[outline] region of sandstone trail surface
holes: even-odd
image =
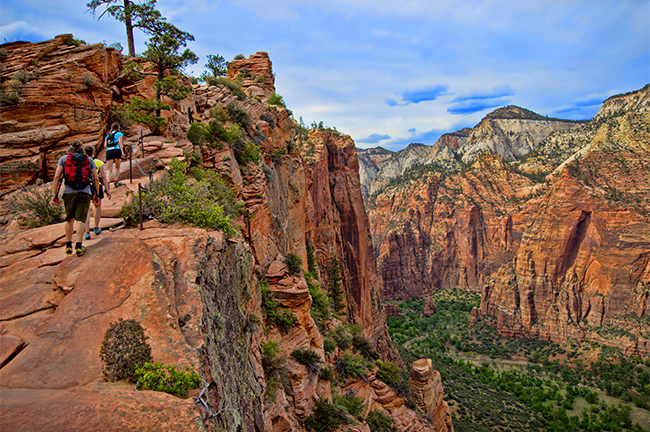
[[[230,62],[227,82],[194,86],[190,96],[162,113],[168,124],[157,137],[137,124],[125,131],[125,142],[133,148],[133,168],[124,162],[119,177],[124,184],[112,189],[113,199],[103,201],[102,233],[83,243],[88,249],[82,257],[64,255],[64,224],[28,229],[20,224],[9,203],[23,195],[23,185],[46,191],[58,158],[75,138],[100,150],[102,137],[114,111],[134,96],[152,97],[151,79],[137,80],[123,73],[121,54],[100,44],[74,46],[71,34],[38,44],[18,43],[4,44],[3,79],[22,71],[32,77],[21,82],[15,103],[3,107],[0,216],[0,420],[4,430],[104,430],[303,431],[318,403],[332,404],[338,395],[353,394],[363,402],[357,419],[346,415],[341,430],[369,432],[364,417],[376,409],[390,417],[399,431],[453,431],[439,376],[428,364],[413,369],[412,387],[418,401],[409,408],[403,395],[377,378],[375,361],[364,361],[364,375],[344,377],[337,372],[331,382],[290,356],[297,348],[318,354],[320,368],[334,370],[353,347],[325,347],[325,339],[338,331],[349,337],[350,325],[357,324],[357,341],[365,341],[385,359],[401,364],[387,332],[368,221],[362,199],[355,146],[350,137],[322,129],[310,131],[311,148],[306,153],[296,142],[296,126],[287,109],[265,103],[275,91],[272,67],[266,52]],[[145,219],[144,229],[123,227],[119,211],[135,191],[160,177],[173,158],[186,158],[195,165],[218,171],[232,190],[242,211],[236,219],[237,234],[231,237],[220,232]],[[142,324],[155,361],[183,369],[191,365],[201,378],[201,386],[184,399],[153,391],[135,391],[132,384],[103,381],[99,351],[107,327],[120,319],[134,319]],[[189,127],[187,109],[191,107],[196,121],[213,130],[238,130],[242,138],[235,143],[259,151],[260,159],[243,161],[237,145],[217,139],[192,144],[186,137]],[[332,283],[341,285],[341,311],[326,307],[314,320],[314,296]],[[269,354],[261,348],[273,342],[277,347],[275,376],[269,369]],[[288,326],[273,324],[269,303],[284,317],[292,317]],[[298,257],[303,263],[299,272],[287,264],[287,256]],[[306,245],[313,245],[314,269],[306,267],[311,258]],[[340,263],[339,274],[328,271]],[[202,402],[195,398],[203,390]]]
[[[495,315],[499,332],[506,336],[529,335],[560,342],[584,339],[619,348],[627,353],[650,354],[650,329],[648,303],[650,293],[650,87],[606,100],[597,116],[589,122],[571,122],[549,119],[516,107],[496,110],[472,130],[444,137],[431,148],[431,157],[423,164],[411,166],[392,178],[389,185],[366,200],[383,294],[385,298],[423,296],[440,287],[460,287],[482,292],[481,307],[473,312],[474,319]],[[444,145],[456,156],[450,159],[436,157]]]

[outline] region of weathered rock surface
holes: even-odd
[[[265,99],[275,92],[274,82],[275,78],[272,72],[272,64],[267,52],[260,51],[255,54],[243,59],[234,60],[228,63],[228,68],[226,78],[231,79],[240,79],[242,86],[249,96]]]
[[[441,378],[439,372],[433,369],[432,362],[430,359],[420,359],[413,363],[411,372],[410,381],[413,394],[413,398],[418,407],[429,419],[432,423],[436,431],[446,431],[450,432],[454,430],[447,403],[443,399],[443,390]]]
[[[51,179],[59,157],[66,151],[70,142],[75,139],[85,143],[98,144],[103,134],[113,94],[104,83],[112,81],[119,75],[121,67],[120,53],[113,49],[105,48],[102,44],[73,46],[68,45],[73,35],[61,35],[52,40],[38,43],[15,42],[2,45],[8,54],[2,59],[4,69],[0,72],[2,79],[14,82],[19,95],[18,104],[3,106],[0,139],[0,194],[31,183],[38,178]]]

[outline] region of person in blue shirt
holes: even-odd
[[[107,177],[108,183],[111,182],[113,175],[113,168],[114,162],[116,171],[114,181],[116,187],[123,185],[119,180],[120,170],[123,154],[123,143],[124,135],[120,130],[120,126],[117,122],[112,125],[111,131],[107,135],[105,139],[106,153]]]

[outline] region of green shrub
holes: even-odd
[[[262,365],[267,383],[267,387],[265,397],[275,402],[275,398],[278,386],[281,383],[286,386],[288,385],[287,374],[288,376],[288,371],[284,364],[285,360],[279,355],[281,351],[278,342],[274,340],[269,340],[269,341],[261,345],[262,357]]]
[[[124,105],[130,119],[137,123],[147,125],[151,130],[155,130],[165,126],[166,122],[165,118],[156,114],[157,111],[171,109],[170,105],[164,103],[154,98],[149,99],[145,99],[134,96],[131,99],[129,103]]]
[[[279,106],[287,108],[286,107],[286,105],[284,101],[282,96],[276,93],[272,93],[267,100],[267,103],[272,106]]]
[[[82,80],[83,84],[87,86],[88,87],[93,87],[96,85],[96,81],[91,74],[87,73],[83,76]]]
[[[352,336],[349,334],[344,325],[339,325],[341,326],[336,327],[334,331],[330,334],[336,343],[339,348],[343,349],[347,349],[351,345],[352,341]]]
[[[330,267],[327,269],[329,277],[329,282],[328,286],[333,308],[335,312],[341,312],[346,306],[344,302],[344,291],[342,285],[343,278],[341,265],[337,258],[334,258]]]
[[[304,365],[308,365],[314,363],[322,362],[322,359],[319,354],[314,351],[310,349],[296,349],[291,352],[291,357],[299,363]]]
[[[200,146],[206,142],[206,138],[208,134],[208,131],[203,123],[199,122],[195,122],[191,124],[189,129],[187,133],[187,138],[193,145]]]
[[[209,124],[207,131],[207,141],[211,143],[219,141],[224,142],[230,142],[231,138],[231,135],[228,129],[223,126],[220,120],[214,119]]]
[[[318,264],[316,260],[315,251],[313,244],[309,241],[306,241],[306,247],[307,257],[308,269],[309,273],[314,279],[318,280]]]
[[[342,422],[341,419],[348,419],[344,408],[333,404],[326,400],[321,399],[316,402],[314,409],[311,415],[305,419],[305,424],[309,429],[317,432],[336,431],[340,427]]]
[[[326,337],[324,340],[324,350],[326,353],[330,353],[334,351],[335,350],[337,345],[335,340],[334,339],[330,337]]]
[[[235,103],[231,102],[225,108],[228,114],[230,120],[238,124],[245,129],[250,128],[252,121],[250,116],[247,111]]]
[[[352,343],[356,350],[362,355],[369,360],[378,359],[379,357],[378,353],[375,351],[369,341],[364,337],[360,335],[354,335],[352,338]]]
[[[189,389],[195,389],[199,387],[200,380],[198,376],[191,367],[186,367],[185,372],[181,371],[177,371],[175,366],[171,365],[165,366],[161,363],[146,363],[142,366],[135,367],[135,376],[137,383],[136,387],[146,390],[150,390],[168,393],[183,398],[187,398]]]
[[[396,432],[397,430],[395,426],[393,426],[393,418],[383,412],[379,410],[372,410],[366,418],[366,423],[372,432]]]
[[[152,363],[151,348],[146,341],[147,338],[141,325],[134,320],[125,320],[119,319],[117,323],[112,323],[106,333],[100,349],[100,358],[103,364],[103,375],[107,381],[125,380],[131,382],[135,382],[135,371],[136,367],[141,366],[148,362]]]
[[[66,38],[65,43],[68,46],[73,46],[78,47],[83,44],[84,46],[86,43],[86,42],[82,40],[78,39],[74,39],[74,38],[70,36],[71,37]]]
[[[321,368],[319,372],[319,377],[324,380],[329,381],[330,381],[334,378],[333,369],[329,367],[324,367],[326,368]]]
[[[224,183],[219,174],[211,170],[202,170],[202,180],[188,178],[184,173],[189,163],[173,159],[170,165],[170,169],[160,179],[149,184],[148,190],[142,192],[143,218],[154,218],[164,223],[170,223],[181,222],[207,229],[219,229],[229,236],[236,236],[236,231],[231,222],[236,216],[240,210],[240,206],[234,204],[234,192]],[[137,225],[139,218],[138,194],[131,194],[131,198],[122,208],[120,215],[128,225]]]
[[[112,104],[109,110],[109,124],[118,123],[123,131],[129,130],[131,128],[132,120],[131,113],[127,106],[120,106]]]
[[[240,60],[245,59],[245,56],[242,54],[238,54],[234,56],[233,60]]]
[[[237,77],[240,78],[248,78],[252,76],[250,71],[249,68],[245,67],[243,67],[239,69]]]
[[[366,361],[360,354],[353,354],[348,351],[343,354],[343,358],[338,360],[336,363],[338,373],[345,378],[349,377],[354,378],[360,378],[367,379],[367,374]]]
[[[300,274],[302,270],[302,266],[303,262],[301,257],[294,253],[287,253],[284,257],[284,262],[287,266],[291,275],[296,275]]]
[[[12,77],[13,79],[18,81],[23,84],[25,84],[30,81],[32,77],[28,72],[23,70],[18,70],[20,71],[15,72]]]
[[[401,371],[392,361],[388,361],[384,362],[378,361],[377,363],[379,367],[376,375],[378,379],[391,386],[395,385],[400,383],[401,379]]]
[[[311,310],[310,310],[312,317],[323,334],[325,328],[325,321],[329,319],[329,300],[326,293],[320,290],[319,284],[316,280],[312,279],[310,274],[306,272],[306,278],[309,291],[312,298]],[[334,347],[335,349],[335,342]]]
[[[4,106],[15,105],[19,102],[19,94],[17,91],[11,92],[7,91],[4,87],[0,87],[0,106]]]
[[[266,317],[266,320],[271,322],[279,328],[281,332],[286,333],[292,328],[296,320],[296,318],[290,309],[283,312],[279,310],[279,304],[275,299],[272,292],[265,282],[261,283],[262,305],[262,309]]]
[[[228,114],[225,109],[221,106],[220,105],[216,105],[209,111],[211,117],[222,122],[225,122],[229,120]]]
[[[41,227],[62,222],[64,220],[63,213],[63,206],[61,200],[57,206],[51,202],[52,190],[49,186],[40,191],[35,187],[30,187],[9,204],[9,209],[14,212],[19,212],[18,221],[22,224],[26,225],[31,228]]]
[[[341,395],[333,394],[333,404],[344,407],[348,414],[356,417],[362,412],[363,408],[363,401],[358,397],[351,394]]]

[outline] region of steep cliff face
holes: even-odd
[[[89,249],[83,257],[67,257],[62,250],[63,225],[27,230],[12,222],[3,227],[0,254],[0,384],[3,394],[0,420],[7,429],[123,430],[129,428],[179,430],[301,431],[318,400],[332,400],[332,386],[289,355],[296,349],[313,349],[330,367],[342,350],[326,355],[321,332],[311,315],[312,299],[304,275],[293,273],[284,261],[289,253],[299,256],[307,267],[306,240],[314,244],[323,287],[328,282],[326,269],[336,257],[341,263],[346,317],[331,317],[327,325],[334,329],[342,319],[362,325],[364,335],[387,360],[392,356],[380,298],[367,217],[362,203],[355,145],[347,136],[317,131],[311,137],[318,149],[308,158],[302,156],[294,142],[294,125],[286,109],[268,106],[262,97],[239,97],[224,85],[194,87],[193,95],[167,112],[166,137],[146,137],[145,148],[160,162],[190,151],[199,154],[204,166],[216,170],[228,181],[244,210],[237,221],[242,230],[239,236],[227,239],[219,232],[167,226],[149,220],[142,232],[134,229],[106,230],[120,223],[120,219],[103,219],[104,233],[85,243]],[[123,383],[103,383],[98,353],[106,327],[121,318],[141,321],[152,347],[154,360],[182,367],[193,366],[202,376],[203,401],[184,400],[155,392],[137,392]],[[228,145],[193,145],[183,137],[189,125],[184,111],[191,106],[197,119],[206,123],[213,119],[212,110],[234,104],[249,115],[242,129],[251,145],[259,146],[261,161],[239,166],[234,149]],[[408,409],[398,394],[372,375],[370,380],[348,378],[338,391],[358,391],[364,398],[364,410],[380,409],[394,417],[399,432],[441,430]],[[275,398],[266,396],[270,382],[264,370],[261,344],[276,340],[287,374]],[[262,321],[262,285],[268,288],[282,309],[294,315],[295,323],[286,330]],[[148,94],[147,80],[120,86],[122,75],[113,80],[112,102],[122,103],[134,94]],[[116,216],[128,190],[148,181],[145,177],[117,189],[111,202],[106,202],[105,216]],[[258,54],[241,63],[260,76],[273,78],[269,57]],[[99,128],[80,140],[91,143],[103,134]],[[26,127],[18,117],[13,127]],[[101,415],[91,415],[96,406],[102,409]],[[355,427],[368,430],[362,422]]]
[[[479,315],[489,314],[497,316],[499,331],[504,334],[531,334],[559,341],[584,338],[632,352],[648,354],[649,329],[643,318],[647,314],[646,300],[650,287],[649,255],[650,251],[650,204],[648,197],[650,186],[647,176],[636,176],[650,165],[650,119],[648,115],[648,88],[639,92],[607,101],[598,117],[600,123],[591,142],[581,145],[581,152],[557,170],[552,186],[528,222],[514,263],[501,269],[497,279],[484,288]],[[603,113],[615,113],[609,117]]]
[[[467,172],[444,175],[432,169],[417,180],[407,181],[379,195],[369,207],[369,216],[377,260],[378,274],[382,281],[382,294],[387,298],[421,296],[430,293],[438,287],[461,287],[479,289],[499,267],[514,257],[524,228],[524,215],[516,215],[522,208],[521,201],[540,192],[529,179],[512,171],[501,159],[493,155],[485,155],[476,161]],[[498,208],[493,203],[502,203]]]
[[[315,247],[318,260],[325,268],[331,266],[334,259],[341,261],[344,271],[344,282],[349,316],[356,322],[361,323],[368,338],[376,345],[381,336],[385,341],[388,337],[379,294],[379,285],[374,265],[374,257],[369,225],[361,194],[357,155],[354,143],[349,136],[317,131],[309,136],[317,151],[316,156],[310,161],[308,170],[310,174],[308,186],[309,201],[307,219],[309,224],[307,234],[309,239]],[[324,271],[322,276],[326,282],[329,276]]]

